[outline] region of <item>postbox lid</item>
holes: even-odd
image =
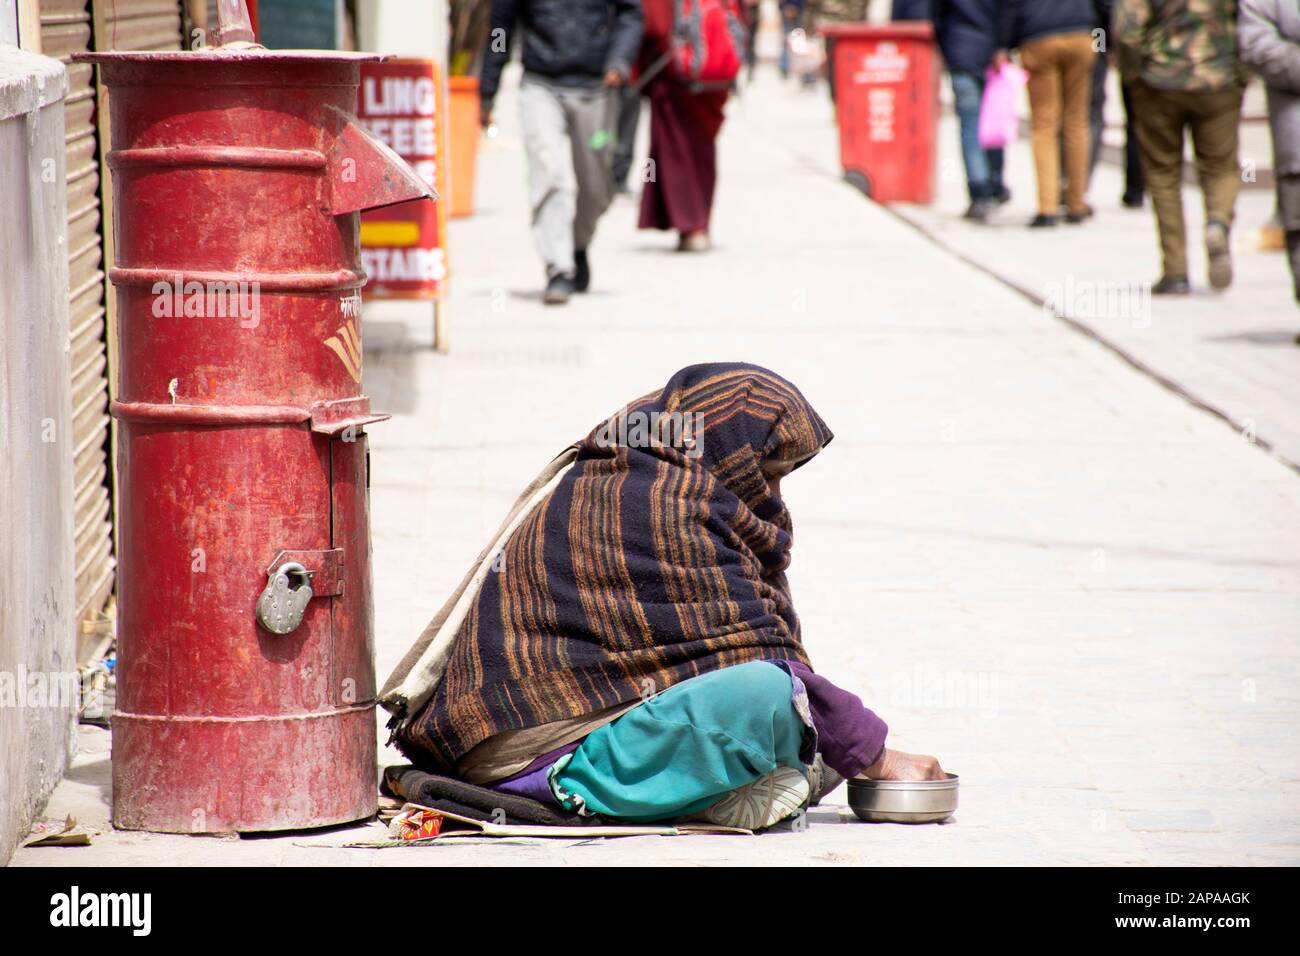
[[[75,62],[192,63],[302,63],[306,62],[327,63],[347,63],[380,62],[390,59],[392,55],[366,52],[320,50],[270,50],[258,47],[211,47],[186,51],[124,51],[78,52],[71,54]]]

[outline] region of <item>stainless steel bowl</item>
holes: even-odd
[[[869,822],[922,823],[940,822],[949,818],[958,808],[958,776],[949,772],[944,780],[924,781],[897,781],[850,779],[848,783],[849,805],[859,819]]]

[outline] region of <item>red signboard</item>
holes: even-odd
[[[364,298],[441,299],[447,283],[446,228],[446,126],[442,78],[436,61],[421,59],[394,59],[381,63],[362,63],[357,115],[362,125],[401,156],[440,196],[439,202],[414,201],[364,213],[361,223],[362,264],[369,280],[363,291]]]

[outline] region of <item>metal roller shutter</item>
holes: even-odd
[[[181,42],[181,16],[179,0],[38,0],[41,52],[64,62],[69,74],[69,94],[65,104],[71,313],[71,349],[75,496],[76,608],[79,631],[78,659],[85,664],[105,633],[99,623],[114,586],[113,502],[108,409],[112,357],[111,299],[106,299],[105,263],[111,259],[112,244],[101,209],[101,178],[104,174],[99,142],[107,143],[107,109],[96,110],[103,94],[96,86],[91,65],[70,63],[71,53],[93,49],[179,49]]]
[[[61,60],[68,70],[69,90],[65,108],[69,270],[71,306],[70,321],[73,416],[76,574],[75,591],[80,636],[104,609],[113,588],[113,556],[110,490],[108,484],[108,397],[103,268],[96,119],[96,92],[91,65],[70,63],[70,54],[92,47],[92,17],[85,0],[41,0],[39,7],[41,52]],[[79,637],[78,658],[84,660],[84,638]]]
[[[175,50],[181,47],[181,5],[179,0],[93,0],[95,39],[95,48],[100,51],[113,50]]]

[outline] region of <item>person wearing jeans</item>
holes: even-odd
[[[979,120],[985,81],[983,74],[954,69],[950,76],[960,128],[960,139],[970,201],[965,218],[979,222],[985,222],[994,208],[1010,199],[1010,193],[1003,181],[1004,153],[1002,149],[984,149],[979,142]]]
[[[995,207],[1009,200],[1010,194],[1003,182],[1004,155],[1002,149],[986,150],[979,143],[979,124],[986,74],[998,46],[998,0],[934,0],[930,13],[939,46],[949,72],[960,129],[960,140],[970,202],[965,218],[978,222],[985,222]]]

